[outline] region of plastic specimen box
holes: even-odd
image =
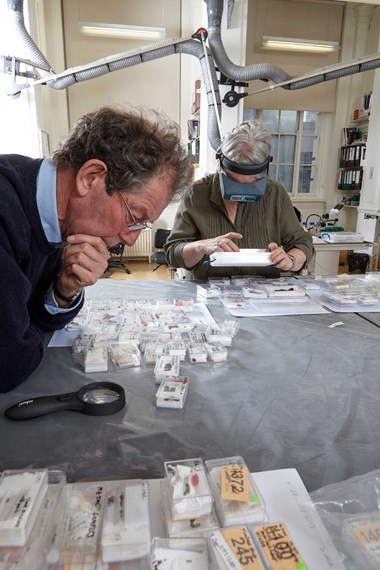
[[[251,524],[265,521],[266,517],[266,510],[264,501],[260,494],[244,461],[240,456],[205,461],[205,464],[208,476],[215,500],[217,514],[223,526],[230,526],[242,524]]]
[[[111,361],[113,365],[116,370],[131,367],[140,366],[141,362],[141,357],[140,352],[133,340],[129,340],[122,343],[116,344],[111,344],[109,347],[109,353]]]
[[[286,527],[283,522],[273,522],[262,525],[254,526],[252,530],[253,539],[262,555],[266,569],[271,570],[303,570],[307,570],[307,566]]]
[[[167,479],[163,479],[161,482],[161,507],[167,533],[168,537],[201,537],[206,536],[208,532],[219,528],[219,523],[214,508],[212,510],[210,514],[195,518],[173,521],[169,496],[170,489]]]
[[[215,530],[208,534],[208,542],[213,561],[214,567],[218,570],[226,570],[230,569],[239,570],[266,570],[263,560],[255,545],[247,527],[243,526],[224,528]]]
[[[29,470],[8,470],[3,472],[0,481],[0,546],[24,546],[28,539],[41,507],[48,489],[48,472],[46,469],[38,470],[33,469]]]
[[[156,406],[163,408],[173,408],[182,409],[184,406],[188,391],[189,385],[189,378],[186,376],[180,376],[170,379],[163,379],[156,393]]]
[[[204,464],[201,458],[196,458],[179,461],[168,461],[164,463],[165,472],[168,485],[168,493],[171,511],[171,517],[173,521],[182,520],[186,520],[212,514],[213,501],[212,492],[208,481]]]
[[[145,558],[149,555],[151,539],[149,504],[149,482],[141,480],[130,480],[132,481],[114,482],[108,489],[106,497],[106,506],[104,511],[101,538],[102,561],[107,563]]]
[[[45,568],[51,560],[50,553],[52,538],[56,530],[57,522],[63,507],[63,492],[66,479],[64,472],[52,470],[47,473],[47,489],[28,537],[23,547],[6,546],[0,547],[0,566],[1,570],[29,570],[32,568]],[[56,556],[53,561],[59,561]]]
[[[209,561],[206,538],[171,538],[167,539],[155,537],[152,542],[151,569],[159,568],[161,570],[171,570],[174,568],[186,568],[186,570],[209,570]]]

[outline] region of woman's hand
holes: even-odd
[[[285,252],[282,246],[277,245],[277,244],[273,242],[268,245],[268,249],[272,252],[270,257],[274,265],[279,269],[286,271],[297,271],[302,268],[306,260],[306,256],[303,251],[297,248],[292,248],[289,252]]]
[[[209,255],[217,251],[234,252],[238,252],[239,248],[237,244],[234,243],[233,239],[242,239],[243,236],[241,234],[233,232],[228,232],[230,233],[213,238],[197,241],[199,247],[203,248],[204,255]]]
[[[242,239],[242,235],[235,232],[229,232],[229,233],[216,237],[187,243],[182,250],[182,257],[187,268],[191,268],[204,258],[205,254],[208,256],[218,251],[233,252],[238,252],[240,247],[231,240],[238,239]]]

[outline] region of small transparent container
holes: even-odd
[[[156,407],[161,408],[169,408],[182,409],[184,406],[188,391],[189,385],[189,377],[185,376],[180,376],[170,379],[164,379],[162,380],[156,393]]]
[[[141,362],[141,354],[134,341],[130,340],[122,343],[109,345],[109,355],[112,363],[115,370],[127,368],[132,367],[140,366]]]
[[[208,342],[204,344],[208,357],[211,362],[222,362],[227,360],[227,349],[222,343],[218,342],[210,343]]]
[[[163,379],[167,379],[172,378],[179,376],[180,368],[180,358],[177,356],[162,355],[157,357],[154,372],[156,384],[160,384]]]
[[[168,484],[168,494],[170,503],[171,517],[173,521],[184,520],[210,515],[213,507],[213,498],[211,489],[208,481],[204,464],[201,458],[196,458],[179,461],[168,461],[164,462],[165,473]]]
[[[193,298],[183,299],[177,298],[179,299],[174,299],[174,305],[176,308],[180,308],[184,311],[186,312],[190,312],[193,310],[194,300]]]
[[[186,345],[185,343],[178,340],[178,341],[173,342],[168,342],[165,349],[165,353],[170,356],[177,356],[181,359],[179,360],[184,360],[186,355]]]
[[[199,300],[202,300],[214,298],[218,298],[220,296],[220,292],[217,288],[213,288],[208,284],[198,284],[197,287],[197,296]]]
[[[220,342],[224,346],[228,347],[232,345],[232,335],[227,332],[222,330],[222,328],[218,325],[211,325],[206,333],[207,342],[211,343]]]
[[[243,524],[252,524],[266,521],[266,508],[265,503],[259,492],[243,459],[239,456],[210,460],[205,462],[207,473],[212,491],[215,498],[216,510],[222,526],[231,526]],[[228,496],[235,496],[236,500],[223,498],[222,493],[222,486],[223,476],[231,482],[231,492]],[[244,498],[248,500],[238,500]]]
[[[159,538],[155,537],[152,542],[151,564],[150,569],[171,570],[174,568],[186,568],[186,570],[209,570],[209,560],[207,546],[207,542],[205,538]]]
[[[171,506],[169,496],[170,489],[167,479],[163,479],[161,482],[161,508],[167,534],[170,537],[204,537],[211,531],[219,528],[219,523],[214,508],[212,508],[211,514],[196,518],[174,521],[172,519]]]
[[[222,323],[221,328],[221,330],[226,333],[230,336],[232,337],[236,336],[237,333],[239,329],[239,321],[236,319],[227,319]]]
[[[292,538],[283,522],[279,521],[262,525],[255,526],[251,529],[254,542],[264,561],[264,566],[266,570],[282,570],[284,567],[287,570],[307,570],[307,566]]]
[[[56,530],[58,520],[62,513],[63,506],[63,492],[66,480],[65,472],[52,470],[48,472],[48,487],[27,541],[24,547],[0,547],[0,570],[29,570],[32,568],[45,568],[49,562],[49,553],[53,536]]]
[[[227,309],[240,309],[245,307],[245,299],[242,295],[241,297],[228,297],[224,298],[222,302],[226,308]]]
[[[84,369],[86,373],[93,372],[99,372],[108,370],[108,352],[107,347],[105,344],[102,346],[89,346],[85,347],[84,354]]]
[[[377,511],[360,514],[350,517],[344,521],[342,531],[342,539],[346,550],[356,563],[358,568],[361,567],[371,570],[378,570],[380,566],[380,513]]]
[[[208,543],[213,563],[213,567],[217,570],[229,570],[227,569],[242,570],[248,568],[252,570],[266,570],[262,557],[254,543],[247,527],[243,524],[242,526],[217,529],[211,532],[207,535]]]
[[[103,520],[101,539],[102,562],[109,563],[142,559],[147,560],[149,556],[151,539],[149,503],[149,482],[141,480],[131,480],[114,482],[108,485],[106,496],[106,503]]]
[[[76,483],[66,485],[65,500],[65,509],[61,521],[60,526],[55,535],[53,545],[53,549],[60,551],[62,565],[85,567],[87,563],[94,566],[100,552],[101,523],[105,506],[106,485],[103,480],[98,482]]]
[[[208,354],[203,343],[199,344],[193,344],[189,345],[187,349],[188,351],[189,360],[192,364],[205,363],[207,362]]]
[[[48,488],[48,471],[45,469],[32,469],[28,470],[7,470],[3,472],[0,481],[0,547],[20,546],[24,546],[27,542],[46,495]]]

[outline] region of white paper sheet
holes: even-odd
[[[244,308],[229,308],[228,310],[232,315],[237,317],[254,316],[266,316],[289,315],[316,314],[322,314],[328,312],[320,303],[310,298],[307,297],[303,298],[296,298],[288,299],[284,298],[278,299],[266,299],[262,300],[252,299],[246,300]]]
[[[252,475],[266,503],[269,522],[283,521],[287,528],[306,564],[308,570],[344,570],[344,566],[317,512],[314,507],[307,491],[296,469],[281,469],[277,470],[254,473]]]

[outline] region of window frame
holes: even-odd
[[[294,202],[318,202],[325,201],[327,184],[326,183],[327,170],[326,167],[329,155],[325,142],[331,140],[331,136],[333,123],[333,113],[319,112],[319,128],[316,135],[305,135],[303,129],[303,123],[304,113],[312,111],[303,111],[293,110],[297,113],[296,122],[296,131],[291,133],[287,131],[283,132],[277,131],[272,133],[280,137],[286,135],[292,135],[296,137],[292,189],[288,194]],[[311,164],[312,170],[310,192],[306,193],[298,191],[299,177],[301,164],[301,158],[302,136],[316,137],[316,148],[313,153],[313,160]],[[244,116],[244,120],[249,120],[255,117],[262,122],[263,109],[245,109]],[[275,109],[264,109],[267,110],[272,110],[281,113],[281,110]]]

